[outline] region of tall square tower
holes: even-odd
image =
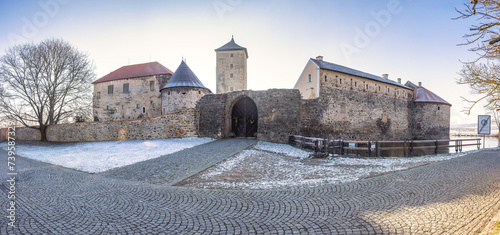
[[[234,38],[232,38],[231,41],[219,48],[215,49],[216,53],[216,93],[218,94],[230,92],[235,91],[247,90],[247,63],[248,55],[246,47],[242,47],[235,43]]]

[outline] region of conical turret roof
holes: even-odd
[[[223,51],[240,50],[245,50],[246,56],[248,59],[248,53],[246,48],[239,45],[235,43],[234,38],[235,37],[233,37],[230,42],[226,43],[226,44],[219,48],[215,49],[215,51]]]
[[[207,89],[184,61],[183,60],[168,82],[162,89],[170,88],[175,87],[196,87],[203,88]]]

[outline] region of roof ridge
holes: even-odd
[[[355,69],[342,65],[329,62],[323,60],[319,60],[312,58],[310,59],[321,68],[324,69],[343,73],[348,74],[373,80],[389,84],[398,86],[403,88],[412,90],[411,88],[404,85],[395,81],[388,79],[372,74]]]
[[[93,84],[117,80],[140,77],[156,75],[163,74],[173,74],[173,72],[169,69],[160,63],[156,61],[151,62],[129,65],[125,65],[113,71],[91,83]]]

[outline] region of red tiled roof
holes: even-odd
[[[167,74],[173,74],[173,72],[164,66],[157,62],[151,62],[149,63],[138,64],[132,65],[124,66],[114,71],[95,81],[92,84],[129,78],[141,77],[154,75]]]
[[[421,103],[439,103],[451,106],[452,105],[437,95],[423,87],[419,87],[416,89],[416,93],[414,102]]]

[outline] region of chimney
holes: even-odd
[[[382,76],[384,79],[388,79],[389,75],[390,74],[382,74]]]
[[[316,60],[323,61],[323,56],[318,56],[317,55]]]
[[[401,84],[401,80],[403,79],[399,78],[397,80],[399,81],[397,82]]]
[[[422,87],[422,82],[418,82],[418,86],[421,87]]]

